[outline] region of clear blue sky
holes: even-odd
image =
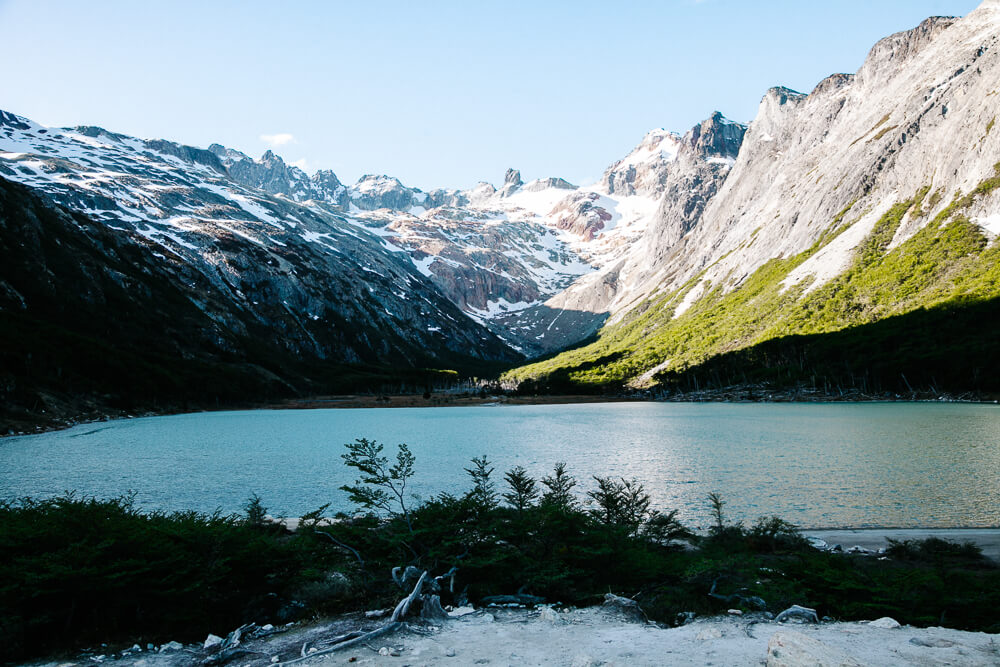
[[[50,125],[91,124],[142,137],[160,137],[204,147],[215,141],[259,157],[271,141],[287,161],[305,160],[307,171],[328,167],[352,183],[363,173],[387,173],[417,187],[467,187],[482,179],[496,183],[509,165],[521,169],[525,179],[554,175],[579,183],[597,177],[609,163],[625,154],[652,127],[684,131],[716,110],[735,120],[751,121],[765,89],[780,84],[808,93],[828,73],[857,70],[875,40],[914,26],[929,15],[964,15],[976,7],[976,0],[661,0],[657,2],[567,1],[312,2],[0,0],[3,57],[0,66],[0,107]]]

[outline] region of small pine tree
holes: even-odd
[[[542,478],[541,482],[548,490],[542,494],[541,503],[548,507],[565,511],[572,509],[576,506],[576,501],[571,492],[572,488],[576,485],[576,480],[566,472],[566,464],[562,462],[557,462],[554,467],[553,475]]]
[[[244,521],[247,526],[255,528],[263,527],[266,523],[267,508],[263,504],[260,497],[256,493],[252,493],[244,506],[244,512],[246,516]]]
[[[726,504],[717,493],[711,491],[708,495],[709,503],[711,507],[711,511],[715,524],[712,528],[713,532],[720,533],[724,530],[725,525],[724,520],[723,508]]]
[[[480,511],[488,511],[497,505],[497,497],[495,483],[490,479],[495,468],[489,467],[487,456],[472,458],[473,467],[465,469],[473,481],[473,488],[469,491],[468,496]]]
[[[501,495],[512,506],[517,510],[519,517],[523,516],[524,510],[532,506],[539,494],[536,481],[528,475],[526,470],[520,465],[505,473],[505,479],[510,491]]]

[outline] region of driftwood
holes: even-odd
[[[257,627],[255,623],[250,623],[244,625],[229,633],[225,639],[216,647],[215,653],[202,661],[202,664],[208,666],[221,665],[234,659],[254,652],[240,647],[242,637],[245,633],[248,634],[254,631]]]
[[[429,621],[440,621],[447,620],[449,616],[442,606],[438,595],[426,595],[424,598],[420,615],[422,619]]]
[[[805,622],[817,623],[819,622],[817,614],[815,610],[797,605],[793,605],[782,612],[775,618],[775,622],[783,622],[790,619],[799,619]]]
[[[388,622],[376,629],[368,632],[354,631],[331,639],[332,644],[323,649],[307,651],[307,643],[302,646],[300,657],[279,663],[275,663],[275,667],[294,664],[316,656],[324,655],[362,644],[366,644],[373,639],[395,632],[404,626],[403,619],[409,614],[412,604],[418,599],[422,600],[421,617],[430,620],[440,620],[449,617],[441,606],[439,595],[424,594],[424,588],[440,590],[440,586],[433,580],[428,580],[429,573],[409,565],[405,570],[401,568],[393,568],[391,574],[394,581],[402,587],[416,576],[417,581],[410,593],[397,604]],[[452,571],[449,576],[455,577]]]
[[[322,650],[317,650],[305,655],[306,656],[274,664],[277,666],[294,664],[316,656],[327,654],[364,643],[372,639],[394,632],[404,625],[400,622],[390,622],[375,630],[360,635],[352,639],[341,642]]]
[[[420,594],[426,579],[428,575],[427,571],[423,571],[418,580],[411,593],[398,604],[390,618],[390,623],[401,621],[406,615],[412,603]]]

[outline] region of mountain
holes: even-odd
[[[752,350],[792,334],[820,336],[886,322],[882,330],[915,320],[897,317],[925,311],[978,309],[1000,296],[997,234],[1000,230],[1000,130],[995,128],[1000,92],[1000,1],[989,0],[963,19],[932,17],[915,28],[880,40],[856,74],[832,74],[807,95],[779,87],[767,92],[735,155],[727,155],[724,179],[705,170],[689,173],[701,191],[687,206],[677,197],[666,197],[642,237],[616,266],[585,278],[545,305],[600,314],[607,318],[594,343],[509,373],[508,380],[536,388],[668,386],[679,377],[690,380],[709,358],[738,350]],[[913,349],[879,387],[886,390],[907,389],[907,373],[920,372],[929,387],[941,384],[919,369],[931,346],[950,347],[943,335],[908,340],[904,334],[892,339]],[[777,363],[780,350],[771,343],[768,351],[742,356],[785,377],[822,384],[822,379],[810,374],[809,356]],[[968,358],[966,389],[996,387],[993,351],[982,363]],[[838,354],[850,363],[848,339],[855,345],[864,338],[837,336]],[[846,375],[861,383],[868,370],[857,362]],[[821,341],[812,339],[809,349],[828,355]],[[711,378],[702,372],[702,387]],[[984,327],[979,338],[992,336]]]
[[[243,398],[356,388],[346,378],[410,376],[425,368],[477,368],[516,360],[518,355],[481,325],[467,317],[414,266],[408,254],[324,203],[304,204],[237,183],[215,151],[196,149],[160,140],[143,141],[91,127],[68,130],[46,128],[4,112],[0,118],[0,179],[5,199],[0,216],[3,261],[0,265],[0,316],[6,341],[4,406],[55,412],[72,363],[47,365],[58,340],[85,339],[93,343],[85,354],[110,359],[109,350],[134,351],[142,363],[170,373],[163,356],[226,368],[269,390],[243,392]],[[280,159],[266,154],[259,171],[245,169],[242,178],[275,188],[300,182],[294,168],[281,169]],[[121,386],[88,383],[96,405],[103,395],[121,394]],[[149,401],[175,399],[186,392],[145,393]],[[227,391],[206,400],[228,399],[241,392]],[[269,177],[268,169],[291,180]]]

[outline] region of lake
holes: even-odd
[[[635,478],[643,483],[659,509],[678,509],[683,520],[693,526],[708,526],[707,492],[719,492],[732,519],[750,520],[773,513],[805,527],[941,527],[1000,525],[1000,408],[994,405],[893,403],[833,404],[638,403],[391,409],[265,410],[200,413],[81,425],[64,431],[0,439],[0,498],[45,497],[69,491],[106,498],[134,489],[141,508],[237,512],[252,492],[258,494],[273,515],[297,516],[330,502],[332,509],[350,509],[341,486],[356,479],[341,459],[345,443],[360,437],[380,440],[393,453],[395,443],[407,442],[416,456],[415,491],[422,496],[466,490],[469,459],[485,454],[496,466],[494,477],[502,487],[502,472],[519,464],[537,477],[548,474],[556,461],[566,461],[581,494],[593,486],[591,474]]]

